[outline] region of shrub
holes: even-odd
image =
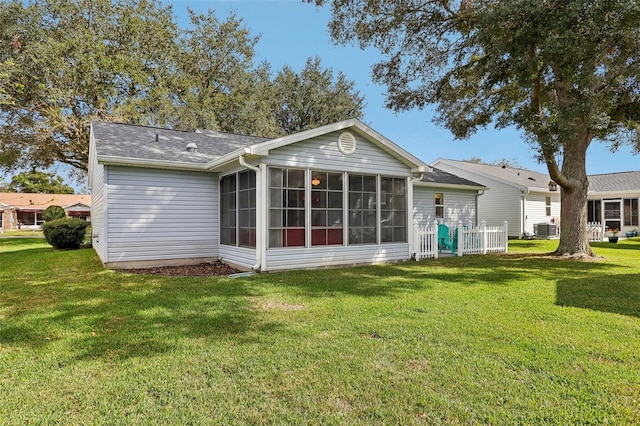
[[[46,241],[56,249],[77,249],[81,247],[86,232],[87,222],[81,219],[75,218],[63,218],[44,223],[42,228]]]
[[[47,207],[44,211],[42,215],[43,221],[47,222],[59,219],[65,218],[66,214],[63,208],[59,206],[52,205],[52,206]]]

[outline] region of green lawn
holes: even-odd
[[[126,274],[103,269],[93,250],[54,251],[38,239],[0,239],[0,424],[453,424],[640,424],[640,238],[593,245],[604,260],[596,262],[559,261],[541,255],[556,248],[555,241],[511,241],[509,255],[469,256],[379,266],[268,274],[239,278],[175,278]]]

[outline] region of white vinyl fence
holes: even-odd
[[[604,236],[605,230],[603,224],[599,222],[587,222],[587,229],[588,237],[589,241],[604,241]]]
[[[450,238],[455,240],[457,231],[457,247],[454,253],[460,256],[467,254],[485,254],[491,252],[508,252],[508,224],[506,220],[502,226],[487,226],[485,221],[476,226],[469,223],[465,225],[460,221],[454,226],[449,226]],[[438,248],[438,222],[434,221],[430,226],[422,226],[414,225],[414,251],[413,255],[416,260],[428,258],[437,258],[441,251],[448,252],[445,248]]]

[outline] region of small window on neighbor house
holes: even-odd
[[[623,199],[624,209],[624,226],[638,226],[639,222],[639,218],[638,211],[639,213],[638,204],[638,199]]]
[[[601,200],[588,200],[587,205],[587,222],[602,222],[601,211]]]
[[[545,197],[545,212],[546,216],[551,216],[551,197]]]
[[[435,193],[435,215],[437,219],[444,219],[444,194],[442,193]]]

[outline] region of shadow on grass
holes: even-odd
[[[596,248],[604,248],[616,250],[633,250],[640,251],[640,239],[633,238],[635,239],[629,239],[621,241],[618,243],[613,243],[602,241],[604,242],[591,242],[589,246]]]
[[[278,333],[282,325],[257,314],[250,301],[255,294],[249,282],[212,277],[161,277],[121,273],[105,270],[92,250],[60,252],[45,247],[6,253],[2,260],[12,259],[13,267],[0,270],[0,309],[3,325],[0,329],[0,346],[14,346],[40,350],[55,345],[66,347],[66,362],[97,358],[116,359],[155,355],[172,351],[180,340],[186,339],[223,341],[230,338],[234,344],[250,344],[256,339]]]
[[[640,276],[636,274],[602,274],[579,279],[573,278],[560,279],[557,284],[556,291],[556,304],[562,306],[569,306],[636,317],[640,317]]]
[[[391,297],[407,292],[427,290],[439,285],[468,286],[479,285],[516,285],[535,276],[555,282],[560,278],[559,290],[566,284],[597,281],[603,287],[617,266],[606,262],[586,262],[564,261],[541,255],[522,254],[473,256],[350,268],[266,274],[240,279],[147,276],[104,271],[94,251],[55,252],[47,247],[10,253],[6,257],[30,266],[28,272],[17,267],[0,271],[0,309],[4,317],[0,335],[0,344],[40,349],[57,343],[67,347],[66,363],[88,359],[125,359],[171,352],[182,339],[213,340],[216,346],[226,343],[236,345],[251,344],[295,331],[285,323],[275,321],[257,311],[251,301],[271,292],[288,296],[333,297],[345,294],[366,298]],[[615,293],[607,294],[600,306],[607,306],[610,311],[638,315],[638,289],[625,284],[626,292],[621,295]],[[590,297],[586,288],[582,286],[582,293],[558,291],[561,304],[586,307]],[[625,298],[629,299],[624,306],[614,310],[616,303]],[[630,277],[619,276],[628,283]],[[604,293],[606,288],[594,291]]]
[[[590,262],[563,260],[546,254],[515,254],[485,255],[429,259],[417,262],[412,261],[373,266],[364,266],[351,268],[331,269],[323,271],[295,271],[273,274],[264,274],[256,278],[266,283],[277,281],[280,285],[297,287],[302,295],[312,297],[329,297],[342,294],[364,297],[390,297],[402,292],[428,289],[443,284],[469,286],[480,285],[516,285],[533,277],[542,277],[555,282],[560,276],[590,276],[596,274],[606,274],[619,266],[605,262]]]

